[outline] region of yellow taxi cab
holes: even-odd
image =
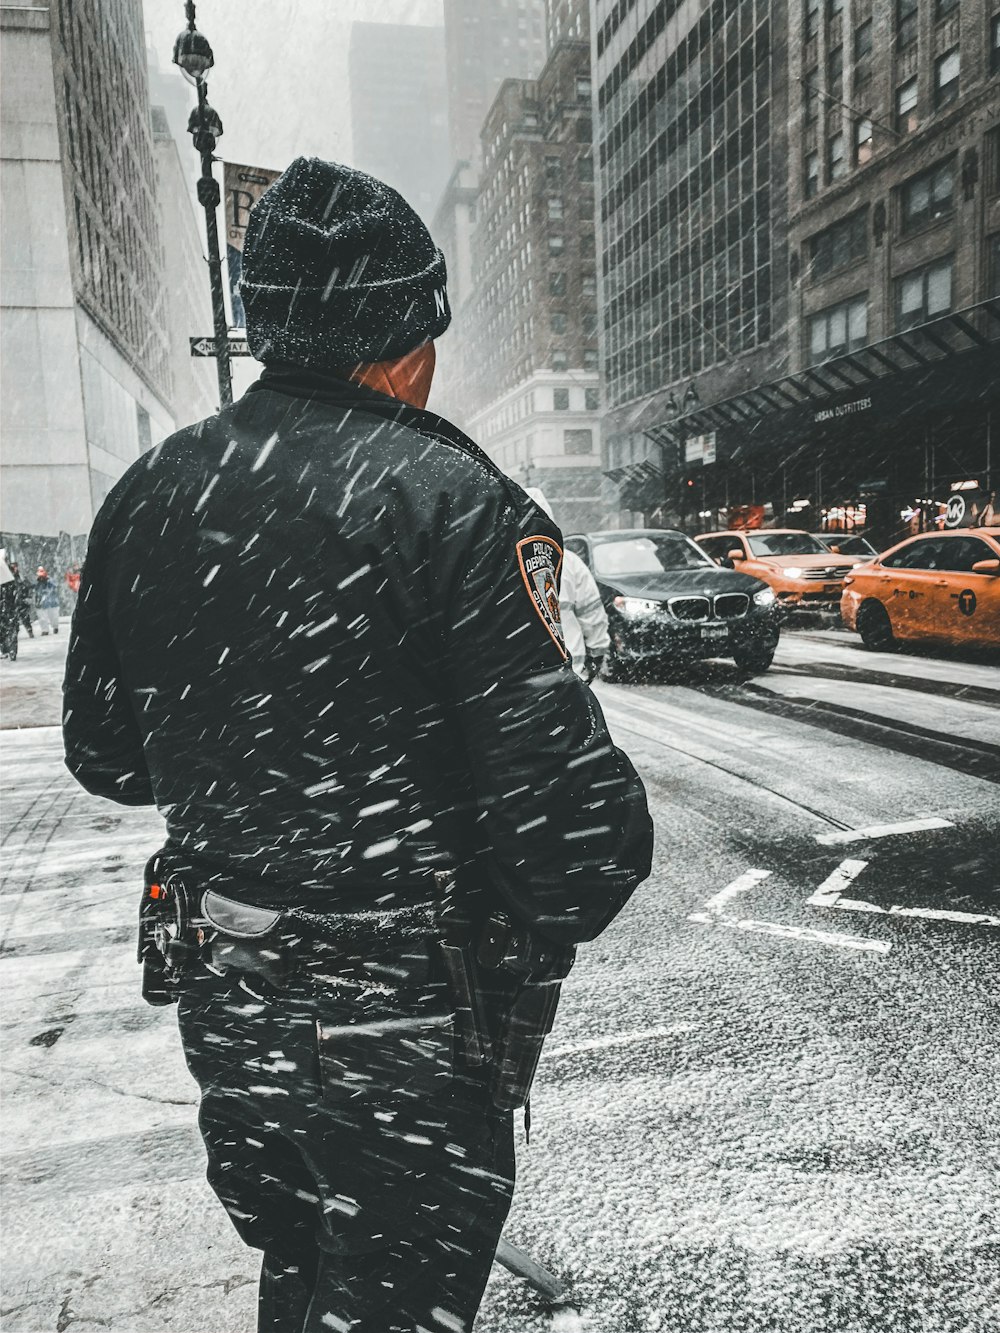
[[[858,567],[847,576],[841,603],[842,619],[847,627],[858,632],[869,650],[890,650],[897,640],[935,640],[957,646],[1000,647],[1000,529],[967,528],[928,533],[909,538],[881,554],[876,560]]]
[[[834,553],[808,532],[794,529],[761,529],[749,531],[736,530],[703,534],[694,538],[716,563],[723,564],[762,580],[771,587],[780,603],[790,609],[835,609],[842,592],[844,579],[853,568],[864,561],[865,556]]]

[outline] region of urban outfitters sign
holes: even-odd
[[[814,415],[814,421],[820,423],[871,410],[873,405],[872,397],[864,397],[850,402],[819,410]]]
[[[246,320],[238,287],[242,269],[242,253],[247,221],[250,211],[259,198],[281,173],[275,170],[233,163],[224,163],[224,194],[228,267],[230,282],[230,294],[234,328],[246,328]]]

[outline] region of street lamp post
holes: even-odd
[[[202,173],[197,185],[197,197],[205,212],[209,270],[213,311],[215,354],[221,408],[232,403],[232,395],[228,329],[225,311],[217,219],[217,211],[221,196],[219,185],[213,174],[214,150],[223,130],[221,119],[207,101],[206,73],[215,63],[209,42],[195,27],[195,0],[185,0],[187,27],[178,37],[174,45],[173,61],[197,88],[198,105],[191,114],[187,128],[200,155]]]

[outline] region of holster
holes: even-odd
[[[491,915],[480,944],[478,961],[484,969],[503,969],[513,982],[513,993],[495,1048],[491,1095],[495,1106],[502,1110],[514,1110],[527,1105],[545,1040],[552,1028],[563,981],[575,961],[575,946],[557,948],[523,927],[518,927],[503,913]]]
[[[165,870],[160,855],[156,854],[147,862],[140,911],[137,958],[143,969],[142,996],[152,1006],[163,1006],[178,1001],[181,978],[198,953],[199,937],[187,886],[179,873]]]

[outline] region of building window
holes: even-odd
[[[558,334],[565,334],[567,330],[567,317],[565,313],[559,312],[553,312],[550,317],[551,327],[553,333]]]
[[[827,0],[826,10],[828,22],[832,20],[835,16],[843,12],[844,4],[844,0]]]
[[[564,452],[568,455],[574,455],[589,454],[593,452],[593,433],[591,429],[568,429],[563,432]]]
[[[805,37],[808,42],[817,36],[820,24],[820,0],[804,0],[805,10]]]
[[[828,179],[831,183],[841,178],[846,174],[847,166],[844,148],[844,136],[841,131],[829,137],[827,148],[827,165]]]
[[[575,82],[576,96],[578,100],[589,100],[591,97],[592,87],[590,78],[586,76],[577,76]]]
[[[900,49],[907,47],[916,41],[918,33],[918,13],[919,5],[918,0],[897,0],[897,44]]]
[[[901,134],[906,134],[914,131],[918,126],[917,111],[917,79],[915,76],[896,89],[896,129]]]
[[[586,311],[582,317],[582,330],[584,338],[592,338],[596,336],[597,332],[597,315],[596,311]]]
[[[589,371],[596,371],[598,368],[598,352],[593,349],[586,349],[583,353],[583,369]]]
[[[838,270],[865,259],[867,255],[867,210],[863,209],[810,237],[808,243],[810,279],[819,280]]]
[[[818,92],[819,80],[819,72],[818,67],[814,67],[807,71],[804,77],[804,89],[805,119],[807,124],[815,122],[818,116],[819,98]]]
[[[828,308],[810,317],[808,324],[809,356],[813,363],[833,358],[861,348],[865,343],[867,336],[867,292],[850,300]]]
[[[959,92],[960,58],[959,48],[955,47],[936,59],[934,66],[934,99],[936,108],[944,107],[957,99]]]
[[[949,160],[925,172],[905,183],[901,189],[901,221],[903,234],[907,233],[950,214],[954,205],[954,175],[953,162]]]
[[[582,183],[589,183],[594,181],[594,172],[593,159],[586,156],[581,156],[577,161],[577,172],[578,180]]]
[[[922,324],[951,310],[952,289],[952,256],[911,272],[896,280],[896,331],[902,332]]]
[[[560,235],[553,235],[548,238],[548,248],[549,254],[554,256],[562,254],[564,249],[564,238]]]
[[[523,128],[528,129],[536,129],[539,125],[539,120],[538,115],[534,112],[525,111],[523,115],[522,122]]]
[[[854,157],[855,165],[860,166],[869,162],[873,154],[873,125],[870,118],[866,117],[854,122]]]
[[[562,371],[567,369],[568,365],[568,359],[566,351],[561,349],[556,349],[552,351],[550,361],[551,369],[555,371]]]
[[[566,273],[562,271],[554,271],[549,273],[549,295],[555,297],[565,297],[567,288],[566,281]]]
[[[593,138],[592,123],[590,118],[579,118],[576,123],[576,141],[584,143],[589,143]]]
[[[585,407],[587,411],[597,411],[600,407],[600,388],[592,387],[585,388]],[[994,261],[997,257],[997,253],[1000,253],[1000,237],[993,238],[994,254]],[[1000,276],[1000,270],[997,275]]]
[[[1000,13],[992,17],[991,22],[991,72],[1000,72]]]
[[[562,184],[562,162],[560,157],[556,156],[546,156],[544,160],[544,171],[546,184],[550,186],[557,186]]]
[[[818,152],[814,151],[806,154],[804,161],[804,192],[806,199],[813,198],[818,193],[820,181],[819,158]]]
[[[935,0],[935,16],[937,20],[941,20],[951,13],[958,9],[960,0]]]
[[[581,291],[583,296],[588,297],[596,297],[597,291],[597,281],[595,275],[584,275],[581,280]]]
[[[550,220],[562,219],[564,215],[564,205],[561,197],[550,197],[547,202],[547,213]]]
[[[854,34],[854,58],[856,62],[862,60],[872,52],[872,20],[869,19],[859,25]]]
[[[553,408],[557,411],[565,411],[569,409],[569,390],[565,388],[556,388],[553,392]]]
[[[827,88],[829,95],[838,101],[842,100],[843,92],[843,45],[838,45],[829,51],[827,62]]]

